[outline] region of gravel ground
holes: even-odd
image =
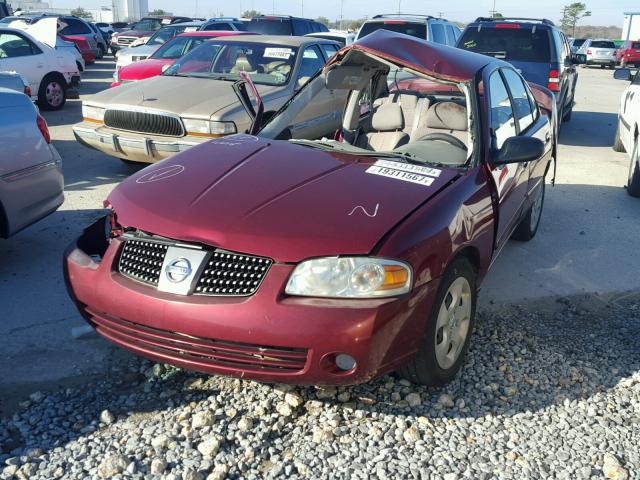
[[[565,478],[640,478],[640,301],[615,302],[591,309],[574,300],[561,299],[554,310],[545,311],[519,306],[480,314],[467,363],[457,381],[442,390],[426,389],[389,376],[363,386],[334,389],[288,387],[192,373],[134,358],[99,383],[55,392],[36,392],[0,424],[0,478],[41,479],[129,478],[200,479],[245,478],[442,478],[448,480],[460,478]]]

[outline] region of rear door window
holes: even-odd
[[[11,32],[0,33],[0,59],[5,58],[12,58],[36,55],[41,53],[40,49],[23,36],[19,34]]]
[[[456,38],[453,26],[447,24],[446,29],[447,45],[451,45],[451,46],[455,45],[456,41]]]
[[[636,49],[640,50],[640,42],[632,42],[631,47],[629,48]]]
[[[363,25],[357,38],[361,38],[379,29],[383,29],[416,37],[424,40],[427,38],[426,31],[426,24],[421,23],[409,22],[402,20],[387,20],[383,21],[378,21],[368,22]]]
[[[327,59],[331,58],[338,50],[338,46],[331,44],[322,44],[321,47],[324,52]]]
[[[317,73],[325,64],[324,58],[316,46],[311,46],[304,49],[301,61],[300,62],[300,67],[298,75],[298,79],[311,77]]]
[[[489,81],[490,118],[490,122],[492,135],[495,141],[495,148],[500,149],[506,139],[517,135],[512,107],[508,92],[506,87],[499,72],[495,70],[492,74]]]
[[[463,34],[458,43],[459,48],[480,53],[509,61],[543,62],[547,63],[551,61],[551,52],[548,28],[540,28],[537,24],[535,29],[518,27],[502,28],[487,27],[483,25],[478,32],[478,27],[468,27]]]
[[[432,23],[431,26],[432,38],[429,40],[442,44],[446,44],[446,36],[443,24],[437,23]]]
[[[302,36],[312,32],[312,29],[310,27],[309,22],[301,19],[293,19],[292,21],[293,35]]]

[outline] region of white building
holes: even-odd
[[[624,21],[622,31],[622,40],[640,40],[640,12],[624,12]]]
[[[144,16],[148,15],[148,0],[113,0],[113,21],[128,21],[137,20]]]
[[[94,21],[97,22],[111,23],[115,21],[113,11],[110,7],[102,7],[98,9],[86,9],[91,14]]]
[[[47,11],[50,7],[49,3],[36,0],[10,0],[8,3],[10,4],[14,12],[18,10],[22,10],[23,12],[34,11]]]

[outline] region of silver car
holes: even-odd
[[[615,43],[611,40],[603,39],[587,39],[578,51],[578,54],[582,54],[586,56],[586,65],[600,65],[601,68],[607,67],[614,68],[616,64],[616,59],[615,55],[616,49]]]
[[[29,98],[23,93],[0,87],[0,172],[0,238],[7,238],[56,210],[63,202],[63,190],[64,186],[60,156],[51,142],[47,125]]]

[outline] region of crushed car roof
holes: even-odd
[[[345,47],[330,61],[329,65],[339,62],[352,50],[360,51],[386,60],[392,63],[405,66],[426,75],[448,81],[469,83],[481,69],[490,64],[509,66],[509,64],[491,57],[436,43],[426,41],[410,36],[385,30],[379,29],[364,37],[353,44]]]

